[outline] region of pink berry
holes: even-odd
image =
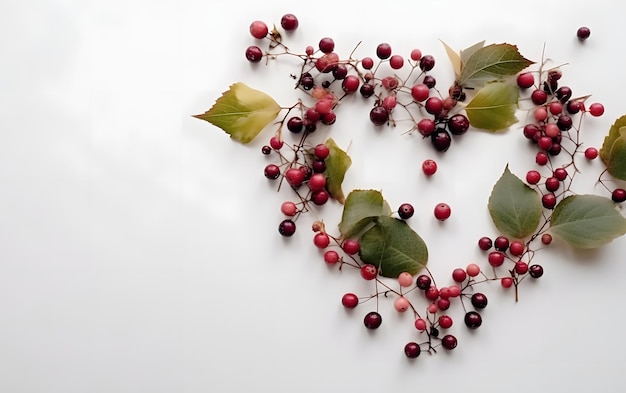
[[[413,285],[413,277],[410,273],[406,272],[402,272],[398,277],[398,281],[400,286],[403,287],[409,287]]]
[[[590,105],[588,109],[589,112],[592,116],[597,117],[601,116],[604,112],[604,106],[600,103],[594,103]]]
[[[394,304],[394,308],[399,312],[405,312],[409,309],[410,305],[409,301],[403,296],[399,296],[395,301]]]
[[[480,269],[479,265],[478,265],[474,263],[469,263],[465,270],[470,277],[475,277],[479,275],[481,270]]]
[[[438,309],[438,308],[437,304],[433,303],[432,303],[428,305],[427,310],[428,312],[433,314],[437,313]]]
[[[417,318],[414,323],[415,328],[420,331],[422,331],[426,330],[427,326],[427,324],[425,320],[421,318]]]
[[[316,158],[321,159],[325,159],[329,156],[330,151],[327,145],[322,143],[319,144],[314,147],[314,154]]]
[[[326,233],[320,232],[314,235],[314,242],[315,246],[321,249],[327,248],[330,243],[330,239],[329,237]]]
[[[450,217],[451,213],[451,209],[449,205],[445,203],[440,203],[435,206],[434,210],[434,214],[437,219],[441,221],[445,221],[446,220]]]
[[[353,309],[354,308],[358,305],[359,301],[358,296],[353,293],[347,293],[343,295],[342,300],[342,305],[347,308],[349,309]]]
[[[542,122],[546,120],[547,118],[547,111],[545,107],[543,106],[539,106],[541,107],[536,108],[533,113],[534,117],[537,122]]]
[[[556,101],[549,103],[549,109],[551,114],[556,116],[561,114],[563,110],[563,106],[561,102],[557,101]]]
[[[460,296],[461,292],[461,288],[459,286],[455,285],[452,285],[448,287],[449,297],[454,298]]]
[[[349,255],[353,255],[358,253],[360,249],[360,244],[358,240],[356,239],[346,239],[342,244],[342,248],[345,253]]]
[[[422,119],[418,122],[417,127],[418,131],[424,136],[429,136],[435,131],[436,127],[436,123],[431,119],[423,118],[425,119]]]
[[[357,91],[359,89],[360,81],[358,77],[354,75],[348,75],[342,82],[342,88],[344,92],[349,93],[353,93]]]
[[[552,242],[552,237],[550,234],[546,233],[542,235],[541,240],[543,244],[548,245]]]
[[[461,268],[455,268],[452,273],[452,277],[455,282],[462,283],[467,278],[467,274],[465,270]]]
[[[430,159],[426,159],[422,164],[422,169],[423,173],[427,176],[431,176],[436,173],[437,169],[437,164],[434,160]]]
[[[285,178],[288,183],[293,187],[297,187],[301,185],[305,179],[305,175],[303,171],[297,168],[290,168],[285,172]]]
[[[413,49],[410,54],[410,58],[414,61],[418,61],[421,59],[422,55],[422,53],[420,49]]]
[[[329,250],[324,253],[324,260],[327,264],[331,265],[336,263],[339,261],[340,257],[338,253],[333,250]]]
[[[366,57],[361,60],[361,64],[363,67],[363,68],[368,70],[374,67],[374,60],[370,57]]]
[[[311,176],[309,180],[308,185],[311,191],[317,191],[324,190],[326,185],[326,177],[324,174],[320,173],[316,173],[312,175]]]
[[[366,264],[362,266],[360,271],[362,278],[369,281],[375,279],[377,275],[377,269],[374,265],[368,264]]]
[[[411,89],[411,94],[413,99],[418,102],[422,102],[429,98],[430,90],[427,85],[421,83],[414,85]]]
[[[297,207],[295,203],[288,201],[286,201],[282,203],[281,207],[281,211],[284,215],[289,216],[295,216],[297,212]]]

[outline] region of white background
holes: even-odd
[[[575,97],[590,94],[606,106],[604,117],[586,119],[582,133],[586,144],[599,146],[611,123],[625,112],[623,67],[626,48],[621,38],[624,10],[621,2],[572,0],[567,2],[526,1],[513,3],[479,1],[345,2],[81,0],[31,1],[4,0],[0,10],[0,392],[247,392],[501,391],[618,391],[626,382],[623,288],[625,238],[593,252],[575,252],[558,243],[535,256],[547,272],[542,279],[521,284],[519,302],[495,284],[484,289],[491,296],[482,327],[470,334],[462,325],[460,308],[453,330],[460,340],[457,350],[407,361],[401,348],[416,337],[410,315],[395,315],[390,301],[381,303],[385,322],[375,333],[364,330],[361,317],[374,306],[366,304],[347,314],[338,302],[345,291],[367,294],[369,289],[349,270],[342,273],[327,268],[312,245],[311,217],[301,218],[297,234],[287,240],[278,235],[279,206],[290,194],[276,190],[261,174],[268,159],[259,153],[271,134],[269,129],[248,147],[231,141],[226,133],[190,115],[204,112],[231,83],[241,81],[266,92],[286,106],[299,98],[288,75],[299,69],[292,59],[251,67],[242,54],[255,40],[248,35],[248,24],[257,18],[271,24],[289,11],[300,17],[300,29],[285,40],[297,52],[329,35],[344,58],[362,40],[355,57],[372,56],[377,43],[389,42],[397,53],[407,55],[414,46],[437,57],[434,73],[443,92],[452,80],[452,72],[439,39],[460,50],[479,41],[516,43],[526,57],[541,62],[542,50],[564,69],[563,83],[572,87]],[[354,158],[344,188],[380,188],[392,207],[410,201],[418,210],[411,223],[429,245],[431,270],[444,282],[453,268],[486,261],[475,245],[480,235],[496,236],[485,208],[490,189],[507,164],[520,176],[533,167],[533,154],[517,125],[504,135],[468,134],[455,140],[449,152],[438,156],[426,142],[400,127],[377,129],[367,119],[368,104],[356,97],[338,110],[338,122],[330,129],[319,129],[320,138],[332,135]],[[594,183],[603,167],[597,162],[580,164],[584,174],[575,180],[575,191],[608,194]],[[333,229],[340,217],[341,207],[331,203],[315,213]],[[432,217],[432,207],[442,200],[452,205],[453,217],[442,225]],[[418,167],[428,157],[437,159],[440,171],[428,182]],[[591,27],[592,37],[582,45],[574,35],[582,24]]]

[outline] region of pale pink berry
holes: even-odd
[[[282,203],[281,207],[281,211],[284,215],[289,216],[294,216],[297,212],[297,207],[294,202],[286,201]]]
[[[467,265],[466,270],[467,274],[471,277],[475,277],[480,274],[480,266],[474,263],[471,263]]]
[[[405,297],[401,296],[396,299],[394,303],[394,308],[399,312],[404,312],[408,310],[410,306],[409,302]]]
[[[426,330],[427,324],[425,320],[421,318],[417,318],[414,323],[416,329],[422,331]]]
[[[406,272],[402,272],[398,277],[398,281],[400,286],[403,287],[409,287],[413,285],[413,277],[410,273]]]
[[[460,296],[461,292],[461,288],[460,287],[456,285],[451,285],[453,286],[449,286],[448,289],[450,297],[454,298]]]
[[[428,312],[433,314],[437,313],[438,309],[438,308],[437,304],[433,303],[431,303],[430,305],[429,303],[428,309],[427,307]]]

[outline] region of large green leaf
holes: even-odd
[[[494,82],[484,86],[468,104],[465,109],[471,125],[476,128],[494,132],[506,129],[519,120],[515,117],[519,95],[519,88],[515,84],[503,82]]]
[[[254,139],[266,126],[276,118],[281,109],[274,99],[265,93],[251,88],[243,83],[239,82],[231,85],[228,91],[224,92],[220,98],[218,98],[212,108],[203,114],[193,116],[206,121],[224,130],[233,139],[243,143],[248,143]]]
[[[555,235],[570,245],[579,248],[597,248],[626,233],[626,220],[616,208],[614,203],[610,199],[595,195],[574,195],[563,199],[555,208],[552,215],[550,225],[550,231]]]
[[[541,197],[537,191],[530,187],[517,177],[511,173],[507,165],[502,175],[494,186],[488,202],[488,209],[496,228],[504,234],[513,238],[521,239],[527,237],[535,231],[541,219],[542,213],[542,208]]]
[[[518,48],[514,45],[503,43],[505,44],[492,44],[475,50],[463,65],[458,83],[463,86],[470,86],[477,87],[487,82],[501,79],[506,76],[514,75],[534,63],[525,58],[519,53]]]
[[[600,157],[604,163],[608,165],[610,155],[612,146],[616,139],[620,137],[619,129],[626,126],[626,115],[623,115],[614,122],[610,128],[608,135],[604,139],[603,144],[599,152],[600,153]]]
[[[344,238],[348,238],[353,237],[359,234],[369,225],[373,222],[376,217],[383,215],[391,216],[391,210],[380,192],[375,190],[353,190],[348,195],[345,201],[342,215],[342,219],[339,225],[339,231]]]
[[[327,177],[327,189],[331,196],[339,202],[343,204],[345,201],[345,196],[342,189],[342,184],[346,173],[352,163],[351,159],[346,152],[339,148],[336,143],[332,138],[328,138],[325,143],[329,149],[329,156],[325,159],[326,168],[325,173]]]
[[[360,257],[363,262],[372,264],[379,268],[379,274],[385,277],[396,278],[400,273],[405,272],[416,274],[427,264],[428,252],[426,245],[420,236],[410,228],[406,222],[389,216],[379,216],[374,219],[374,225],[363,234],[360,239]]]

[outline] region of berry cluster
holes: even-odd
[[[581,126],[584,115],[601,116],[605,108],[599,103],[585,104],[589,96],[573,97],[571,88],[561,84],[562,72],[559,67],[544,70],[544,62],[537,71],[522,72],[517,77],[517,84],[532,104],[530,120],[523,128],[523,135],[536,150],[535,167],[526,173],[526,183],[540,192],[544,209],[543,222],[529,239],[511,239],[504,235],[482,236],[477,245],[485,254],[486,270],[475,263],[453,269],[447,283],[436,283],[431,271],[415,276],[408,272],[401,272],[395,281],[382,277],[377,266],[360,261],[360,240],[331,235],[320,220],[312,224],[314,246],[321,251],[325,263],[340,270],[346,267],[356,269],[362,279],[373,284],[373,293],[362,297],[350,291],[342,296],[341,303],[348,310],[372,301],[376,304],[365,313],[362,324],[369,330],[379,329],[383,322],[378,303],[383,298],[392,298],[395,312],[411,313],[418,338],[405,344],[404,353],[409,358],[417,358],[422,352],[435,353],[439,347],[452,351],[459,343],[452,327],[457,325],[450,311],[453,304],[458,303],[463,310],[463,324],[472,331],[484,323],[480,311],[488,305],[488,297],[479,286],[496,281],[504,288],[514,288],[516,301],[520,283],[527,278],[538,279],[544,275],[543,266],[533,262],[537,250],[552,244],[552,236],[547,231],[552,211],[562,199],[572,194],[571,187],[578,170],[575,159],[580,155],[591,161],[598,156],[597,148],[584,146],[580,139]],[[266,23],[254,20],[250,26],[250,34],[256,39],[269,41],[269,51],[264,51],[257,45],[248,46],[244,55],[252,63],[293,55],[302,61],[300,71],[295,77],[297,87],[311,99],[289,107],[276,132],[262,149],[263,154],[278,159],[265,167],[265,177],[291,187],[297,199],[283,202],[281,211],[285,218],[279,225],[280,234],[287,237],[294,235],[298,217],[315,206],[324,205],[332,196],[328,191],[327,163],[332,147],[325,143],[310,142],[318,126],[335,124],[337,108],[345,97],[356,94],[373,101],[368,117],[375,126],[394,125],[401,121],[409,121],[410,129],[429,139],[437,152],[448,151],[453,136],[465,134],[471,126],[468,118],[457,110],[457,103],[465,100],[465,93],[460,85],[451,86],[445,98],[435,87],[437,82],[431,72],[436,65],[433,55],[423,55],[420,49],[413,49],[407,58],[393,52],[390,43],[381,43],[376,47],[374,56],[355,59],[352,52],[346,59],[335,53],[335,41],[329,37],[321,38],[316,46],[307,46],[302,54],[295,53],[282,43],[282,35],[275,29],[270,31]],[[410,203],[402,203],[394,213],[399,220],[409,220],[416,211]],[[438,203],[432,212],[437,220],[444,221],[451,216],[451,207],[445,203]],[[294,14],[282,16],[280,25],[286,31],[295,30],[299,24]],[[626,201],[626,190],[621,188],[610,189],[600,178],[616,203]],[[434,176],[438,164],[430,158],[421,164],[425,176]],[[590,36],[589,28],[580,28],[576,35],[582,42]],[[295,143],[284,143],[283,126],[288,130]]]

